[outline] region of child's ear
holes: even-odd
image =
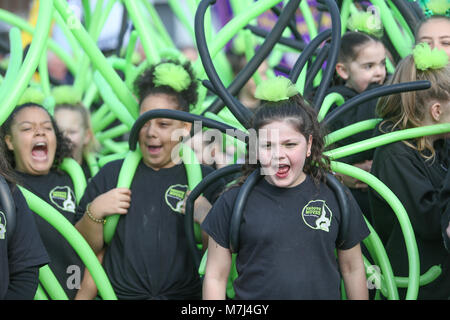
[[[14,149],[14,147],[11,140],[11,135],[5,135],[5,142],[8,149],[8,150],[13,151]]]
[[[346,80],[350,77],[349,76],[347,68],[344,63],[338,62],[336,65],[335,69],[337,74],[344,80]]]
[[[190,132],[192,127],[192,123],[190,122],[184,122],[184,128],[189,132]]]
[[[442,114],[442,107],[440,103],[438,102],[436,102],[432,104],[429,110],[430,110],[430,114],[432,118],[435,122],[439,122]]]

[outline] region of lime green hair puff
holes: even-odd
[[[154,74],[154,78],[153,82],[156,87],[165,85],[170,87],[177,92],[181,92],[189,87],[191,83],[191,79],[189,74],[182,66],[168,62],[167,63],[163,63],[155,67]]]
[[[72,86],[68,85],[61,85],[63,86],[58,86],[53,88],[52,91],[52,96],[54,97],[55,101],[55,105],[59,105],[64,104],[74,105],[80,103],[82,100],[82,93],[78,90]]]
[[[424,71],[430,69],[439,69],[445,67],[448,63],[448,56],[444,50],[440,50],[435,47],[432,51],[428,43],[420,43],[416,45],[413,51],[413,55],[415,63],[417,69]]]
[[[45,98],[45,96],[43,92],[39,89],[35,87],[28,87],[24,92],[16,105],[20,105],[28,103],[32,103],[40,105],[43,105]]]
[[[257,87],[255,91],[255,98],[266,101],[270,101],[274,102],[282,100],[286,100],[295,95],[299,93],[297,89],[289,79],[281,76],[276,77],[262,81]]]
[[[433,15],[446,15],[450,9],[450,1],[448,0],[430,0],[426,3],[426,7],[431,11]]]
[[[379,38],[383,36],[383,26],[379,17],[370,12],[358,11],[353,13],[352,13],[350,17],[347,22],[347,28],[352,31],[361,31]]]

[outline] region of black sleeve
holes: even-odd
[[[27,267],[27,268],[16,274],[11,274],[8,289],[4,300],[33,300],[35,296],[38,285],[39,268],[35,266]]]
[[[408,215],[415,233],[425,239],[437,239],[441,237],[441,219],[442,215],[449,203],[450,197],[444,195],[450,194],[449,183],[443,185],[441,189],[435,188],[429,180],[421,164],[417,163],[410,157],[405,154],[385,155],[382,162],[377,165],[377,177],[386,184],[387,187],[392,190],[402,203]],[[446,182],[450,178],[450,171],[445,178]]]
[[[229,248],[229,241],[230,223],[233,210],[233,204],[235,199],[237,195],[237,188],[229,190],[220,196],[215,203],[203,222],[201,228],[210,236],[221,246],[225,248]]]
[[[450,239],[446,231],[449,226],[450,220],[450,201],[445,201],[445,199],[449,199],[450,197],[450,171],[448,171],[447,174],[446,178],[444,182],[441,194],[441,202],[446,203],[445,210],[444,208],[444,213],[442,214],[441,223],[442,232],[444,243],[444,245],[448,252],[450,252]]]
[[[346,235],[343,235],[345,241],[336,247],[341,250],[345,250],[350,249],[365,239],[370,233],[370,232],[364,219],[363,213],[361,211],[358,204],[349,190],[346,192],[348,199],[349,211],[345,217],[348,221],[348,229]]]
[[[36,266],[41,267],[49,262],[49,258],[42,242],[35,223],[34,214],[29,208],[24,197],[18,188],[14,188],[12,192],[16,207],[17,218],[16,223],[16,228],[10,242],[8,242],[8,257],[10,274],[16,274],[29,267]]]

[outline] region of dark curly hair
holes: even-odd
[[[144,71],[134,82],[134,89],[139,99],[139,105],[141,105],[144,99],[148,96],[154,94],[166,94],[175,97],[178,103],[179,109],[183,111],[189,112],[190,108],[190,105],[194,105],[197,103],[198,95],[197,90],[198,86],[198,82],[196,78],[190,62],[181,63],[181,62],[174,60],[163,60]],[[167,85],[156,86],[154,82],[154,76],[155,68],[164,63],[171,63],[182,66],[190,76],[191,82],[188,88],[182,91],[178,92],[171,87]]]
[[[23,110],[27,108],[40,108],[44,110],[49,115],[55,134],[57,143],[54,161],[53,165],[51,169],[57,169],[65,158],[71,157],[72,150],[71,152],[72,145],[69,139],[65,137],[62,133],[58,128],[54,119],[43,106],[33,103],[27,103],[16,107],[6,120],[1,127],[0,132],[1,142],[1,147],[4,151],[6,161],[7,161],[12,168],[15,168],[15,164],[14,153],[6,147],[5,136],[7,135],[11,135],[11,128],[17,115]]]
[[[317,113],[300,94],[298,94],[288,99],[274,102],[263,101],[256,111],[252,121],[252,128],[257,132],[262,127],[274,121],[289,121],[307,140],[310,135],[312,136],[311,156],[306,158],[303,171],[312,177],[316,185],[321,181],[325,181],[327,172],[330,171],[330,159],[323,154],[325,144],[324,139],[324,131],[317,120]],[[250,173],[256,169],[261,164],[249,164],[248,156],[251,152],[247,152],[247,156],[246,163],[243,167],[243,175],[238,183],[243,183]]]

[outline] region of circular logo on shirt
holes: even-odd
[[[6,231],[6,218],[5,214],[1,211],[0,212],[0,240],[4,240],[5,239]]]
[[[66,186],[57,186],[50,191],[49,197],[52,203],[60,209],[66,211],[73,213],[75,213],[75,208],[76,206],[75,201],[75,197],[74,193],[70,187]]]
[[[167,204],[172,210],[176,212],[181,213],[181,208],[183,204],[186,193],[188,189],[187,185],[176,184],[171,186],[166,190],[165,195],[165,200]]]
[[[326,204],[325,200],[312,200],[302,209],[302,218],[306,225],[315,230],[322,230],[328,232],[331,224],[332,213]]]

